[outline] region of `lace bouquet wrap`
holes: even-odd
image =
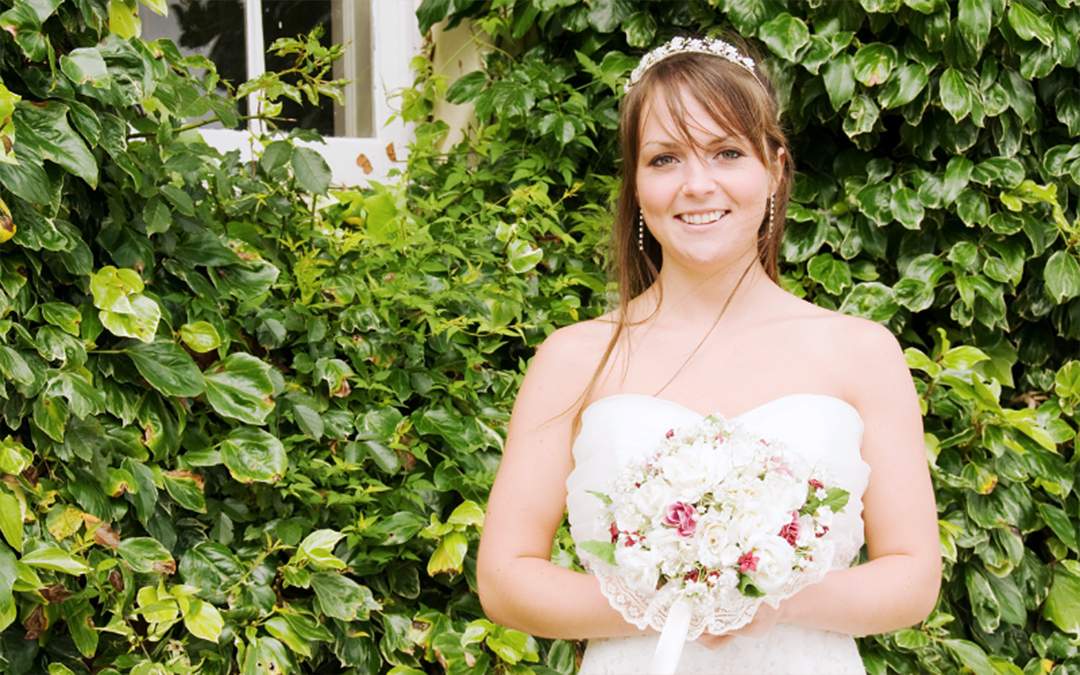
[[[599,513],[610,539],[579,542],[578,549],[584,565],[598,578],[605,597],[632,625],[662,631],[651,670],[666,673],[674,672],[683,644],[707,631],[717,635],[748,624],[763,601],[774,607],[804,586],[821,580],[832,565],[835,544],[827,535],[834,515],[846,506],[849,494],[778,442],[755,435],[736,422],[713,415],[688,428],[668,430],[655,451],[624,466],[613,478],[607,492],[590,492],[605,504]]]

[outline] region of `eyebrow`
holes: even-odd
[[[680,148],[686,145],[682,142],[672,141],[650,141],[643,144],[641,148],[642,152],[652,146],[657,146],[661,149],[669,149]],[[705,146],[708,147],[730,142],[738,142],[730,136],[716,136]]]

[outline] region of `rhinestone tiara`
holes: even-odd
[[[756,77],[755,62],[750,58],[739,51],[736,47],[725,41],[713,38],[690,38],[678,36],[647,53],[632,72],[625,86],[625,93],[629,91],[649,69],[666,58],[683,53],[699,53],[717,56],[742,67]]]

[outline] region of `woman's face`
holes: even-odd
[[[745,138],[729,136],[694,97],[683,94],[687,125],[694,141],[690,145],[678,132],[678,125],[662,99],[654,97],[646,103],[636,171],[636,188],[646,227],[662,246],[665,266],[670,262],[694,268],[729,264],[756,250],[757,233],[768,207],[768,197],[774,192],[779,172],[771,172],[754,153],[752,146]]]

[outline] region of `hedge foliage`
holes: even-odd
[[[856,3],[632,3],[620,0],[425,0],[418,12],[423,27],[467,17],[496,47],[482,70],[450,84],[419,58],[417,87],[401,93],[401,115],[417,124],[416,143],[397,183],[363,190],[330,190],[327,165],[294,134],[259,139],[252,163],[205,146],[190,121],[209,117],[236,124],[235,99],[217,95],[213,64],[138,38],[134,0],[0,0],[0,425],[0,659],[10,672],[574,672],[574,644],[540,641],[485,620],[473,591],[475,546],[513,395],[532,348],[554,328],[601,312],[607,299],[603,251],[614,190],[616,97],[639,52],[674,32],[730,27],[760,42],[781,85],[800,173],[783,253],[784,286],[816,303],[885,322],[903,339],[925,408],[928,452],[938,490],[946,578],[937,612],[921,627],[860,642],[870,672],[1064,672],[1079,667],[1080,577],[1075,431],[1080,401],[1080,262],[1077,45],[1080,11],[1068,3],[868,0]],[[260,94],[272,119],[276,100],[334,94],[319,73],[335,54],[311,37],[276,45],[300,64],[286,80],[272,74],[235,91]],[[478,121],[466,141],[444,154],[437,149],[448,128],[429,114],[443,97],[475,103]],[[552,548],[557,563],[575,564],[564,529]]]

